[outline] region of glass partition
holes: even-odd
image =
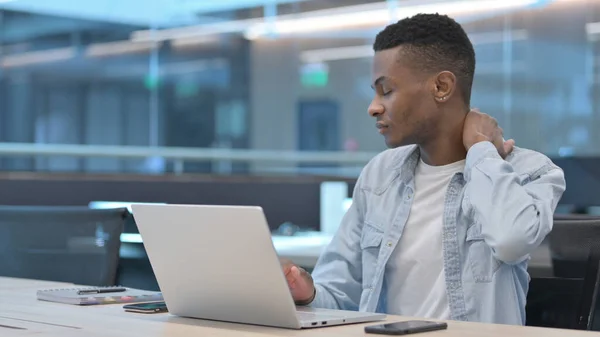
[[[462,23],[475,45],[477,62],[472,104],[497,118],[508,137],[515,138],[519,146],[535,149],[551,156],[598,156],[600,113],[595,105],[600,95],[596,89],[600,32],[599,1],[563,1],[508,0],[502,1],[393,1],[243,0],[233,1],[128,1],[104,0],[76,3],[63,0],[31,1],[0,2],[0,169],[6,171],[130,173],[155,174],[170,173],[263,174],[293,175],[304,174],[357,176],[368,159],[385,147],[366,110],[373,94],[370,88],[371,46],[376,33],[388,23],[421,12],[445,12]]]

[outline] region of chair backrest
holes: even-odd
[[[119,260],[120,236],[123,231],[124,222],[129,215],[127,209],[112,209],[96,210],[85,207],[10,206],[0,206],[0,276],[27,278],[102,286],[114,285]]]
[[[600,241],[600,217],[578,217],[568,218],[555,218],[554,222],[553,229],[548,238],[550,251],[554,269],[554,276],[560,277],[577,278],[583,278],[586,272],[588,260],[592,246],[596,243]]]
[[[580,290],[579,302],[577,306],[577,310],[575,326],[580,329],[591,329],[594,322],[597,294],[600,281],[600,217],[574,217],[569,219],[555,220],[552,233],[549,238],[550,248],[555,272],[555,276],[567,278],[583,278],[583,285]]]
[[[594,317],[600,312],[596,311],[598,303],[597,299],[600,286],[600,242],[593,242],[590,247],[590,254],[588,258],[588,261],[582,289],[582,294],[579,306],[579,311],[576,324],[578,325],[580,329],[593,330],[599,330],[598,324],[600,321]]]

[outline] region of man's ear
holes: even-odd
[[[433,95],[436,101],[440,102],[444,102],[449,100],[452,95],[455,91],[456,86],[457,82],[456,76],[451,72],[447,71],[442,71],[435,76],[433,80]]]

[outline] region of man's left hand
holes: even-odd
[[[467,115],[464,125],[463,134],[463,143],[467,151],[474,145],[480,142],[487,141],[491,142],[497,148],[498,152],[502,158],[505,158],[513,151],[515,143],[512,139],[505,141],[503,137],[503,130],[498,125],[497,121],[492,117],[473,108]]]

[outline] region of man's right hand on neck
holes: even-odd
[[[285,259],[281,259],[281,265],[291,293],[294,300],[297,305],[308,305],[313,301],[316,293],[312,277],[308,272],[294,264],[292,261]]]
[[[504,159],[513,151],[515,143],[513,139],[506,141],[503,137],[503,130],[499,126],[497,120],[486,114],[481,112],[477,109],[471,109],[467,115],[464,123],[463,132],[463,143],[467,152],[474,145],[480,142],[487,141],[491,142],[497,149],[500,156]]]

